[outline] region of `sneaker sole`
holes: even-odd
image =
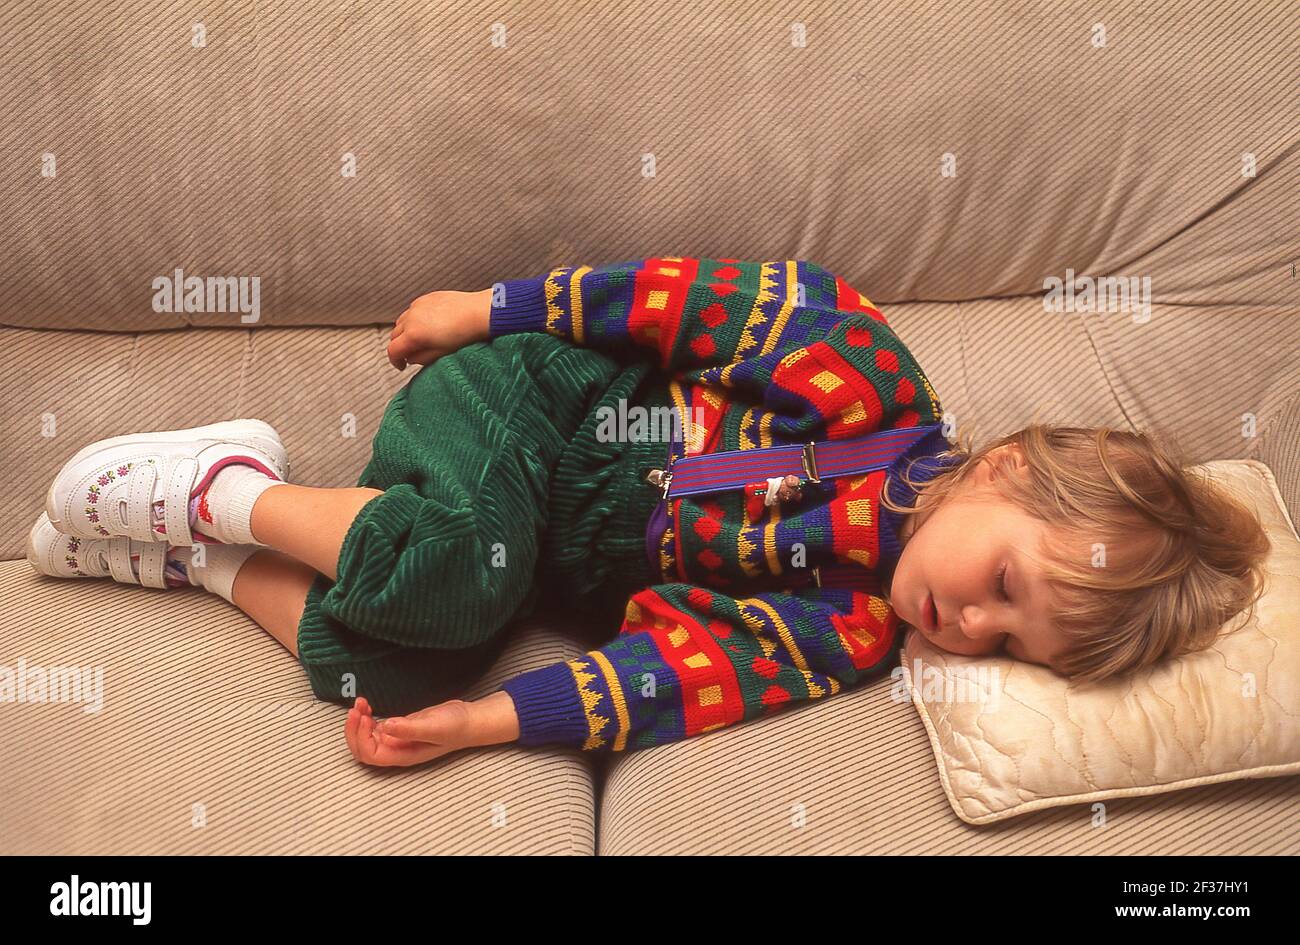
[[[40,532],[44,530],[47,525],[52,526],[47,514],[43,511],[29,531],[25,551],[26,558],[33,571],[44,576],[52,576],[41,568],[42,560],[38,549],[37,538]]]

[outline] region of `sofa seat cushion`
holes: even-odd
[[[88,685],[79,693],[66,686],[62,693],[80,701],[34,701],[35,685],[27,688],[28,701],[0,701],[0,854],[486,854],[490,853],[591,854],[594,848],[594,791],[590,762],[575,753],[533,751],[507,747],[458,753],[423,767],[384,770],[360,765],[351,757],[343,737],[345,708],[315,700],[296,661],[248,618],[221,599],[198,590],[158,591],[104,581],[39,577],[22,560],[0,562],[0,673],[78,667]],[[485,694],[511,675],[580,654],[579,646],[538,625],[526,625],[469,697]],[[94,698],[96,671],[102,671],[101,699]]]
[[[1104,820],[1088,806],[1059,807],[1033,812],[1005,823],[971,827],[953,815],[936,771],[925,728],[904,697],[901,679],[883,679],[824,701],[793,707],[749,723],[653,749],[613,757],[601,794],[598,851],[603,855],[676,854],[751,854],[1010,855],[1237,854],[1300,854],[1300,838],[1291,825],[1300,796],[1300,777],[1236,781],[1154,796],[1119,798],[1107,803]]]

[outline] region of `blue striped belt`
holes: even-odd
[[[669,459],[667,468],[651,470],[645,479],[660,489],[665,500],[744,487],[749,484],[794,475],[803,483],[859,475],[888,467],[921,438],[941,427],[937,424],[882,431],[856,438],[697,454]]]

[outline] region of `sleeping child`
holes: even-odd
[[[423,366],[388,403],[357,487],[333,489],[289,484],[289,460],[275,429],[258,419],[231,420],[196,428],[110,437],[83,448],[57,474],[27,545],[30,564],[43,575],[101,577],[162,589],[201,586],[238,606],[297,657],[317,698],[350,704],[344,735],[357,760],[374,765],[415,765],[459,749],[509,742],[622,752],[698,736],[889,674],[907,624],[940,649],[973,657],[1000,654],[1087,685],[1204,648],[1260,595],[1267,539],[1254,515],[1178,461],[1169,447],[1140,432],[1034,424],[979,447],[955,444],[933,386],[879,309],[839,276],[811,262],[658,257],[595,267],[568,266],[475,292],[438,291],[416,299],[394,325],[387,355],[396,368]],[[607,642],[582,656],[520,673],[480,700],[459,698],[499,657],[513,624],[541,609],[607,626]]]

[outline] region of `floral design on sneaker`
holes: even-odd
[[[126,537],[147,543],[173,544],[186,547],[206,539],[196,532],[189,505],[225,465],[251,465],[272,480],[284,482],[289,464],[278,434],[270,424],[249,417],[185,429],[143,432],[105,438],[80,449],[65,462],[46,490],[45,513],[57,532],[92,540]],[[80,569],[94,575],[98,569],[87,565],[85,544],[76,558]],[[66,569],[64,544],[58,544],[56,563]],[[120,572],[126,564],[120,560],[116,566]],[[149,573],[154,574],[151,555]]]
[[[74,536],[69,538],[66,547],[68,552],[65,556],[65,560],[74,573],[79,576],[90,576],[80,569],[76,555],[80,547],[81,539]]]
[[[100,488],[107,485],[119,476],[124,476],[135,466],[134,462],[128,462],[114,469],[110,467],[97,477],[96,482],[89,486],[86,500],[88,504],[84,510],[89,522],[93,524],[96,531],[106,537],[113,537],[111,533],[101,525],[96,505],[100,496]],[[154,459],[150,459],[146,462],[153,463]]]

